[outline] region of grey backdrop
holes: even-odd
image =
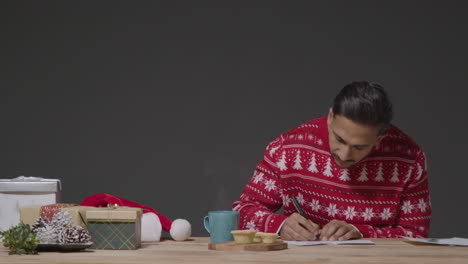
[[[89,195],[105,192],[124,197],[153,207],[170,218],[186,218],[192,223],[194,236],[207,235],[202,226],[202,218],[208,210],[229,209],[249,179],[267,144],[278,135],[312,118],[325,115],[335,94],[347,83],[354,80],[374,80],[385,86],[394,102],[396,115],[394,123],[414,138],[427,153],[433,212],[431,236],[468,236],[467,183],[467,142],[468,14],[466,1],[413,2],[351,1],[284,2],[270,1],[129,1],[125,2],[79,1],[10,1],[1,3],[0,99],[1,131],[0,179],[28,175],[62,179],[64,201],[78,203]]]

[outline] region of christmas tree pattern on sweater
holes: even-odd
[[[240,228],[267,232],[277,232],[286,217],[295,212],[291,197],[295,196],[302,206],[308,218],[322,226],[334,219],[342,220],[352,224],[366,237],[427,237],[431,212],[424,152],[412,139],[394,126],[390,127],[385,138],[381,142],[366,158],[353,167],[346,169],[339,168],[334,162],[329,151],[326,118],[317,118],[285,133],[269,144],[262,159],[240,197],[233,205],[233,210],[240,212]],[[282,206],[284,210],[284,215],[275,214]]]

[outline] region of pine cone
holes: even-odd
[[[33,232],[37,232],[40,229],[50,225],[50,224],[47,218],[45,218],[39,217],[39,218],[35,220],[31,227],[31,229]]]
[[[89,243],[91,240],[91,236],[89,232],[89,231],[84,228],[80,226],[74,226],[74,228],[78,231],[79,235],[79,242],[82,243]]]
[[[46,225],[48,226],[37,228],[36,231],[36,237],[38,238],[39,242],[44,244],[57,243],[58,239],[58,236],[53,226],[49,225]]]
[[[70,214],[69,213],[69,212],[64,211],[60,211],[53,216],[51,223],[54,226],[58,228],[63,227],[71,227],[72,225],[72,219]]]
[[[53,226],[55,233],[59,236],[62,231],[67,228],[69,228],[69,226]]]
[[[72,223],[70,213],[62,211],[56,214],[55,215],[50,223],[47,218],[38,218],[32,226],[32,230],[35,232],[37,237],[41,243],[49,244],[50,243],[87,243],[91,241],[91,236],[89,232],[84,228],[80,226],[74,226]]]
[[[58,238],[58,242],[61,243],[79,243],[80,241],[79,242],[80,235],[76,228],[70,227],[69,228],[65,228],[59,233]]]

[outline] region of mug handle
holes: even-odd
[[[204,226],[208,233],[210,233],[209,226],[209,218],[210,217],[206,216],[204,218]]]

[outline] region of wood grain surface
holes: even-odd
[[[285,263],[289,262],[300,263],[389,263],[422,263],[426,264],[455,263],[468,264],[468,247],[440,246],[405,242],[401,239],[371,239],[376,245],[349,245],[291,246],[284,250],[259,252],[251,251],[220,251],[208,249],[209,239],[197,237],[183,242],[167,240],[150,244],[143,244],[143,247],[137,250],[88,250],[84,252],[65,253],[51,252],[42,252],[38,255],[31,255],[13,256],[8,255],[8,249],[0,246],[0,264],[32,263],[36,264],[65,263],[69,264],[82,263],[116,264],[131,263],[141,264],[152,263],[263,263]]]

